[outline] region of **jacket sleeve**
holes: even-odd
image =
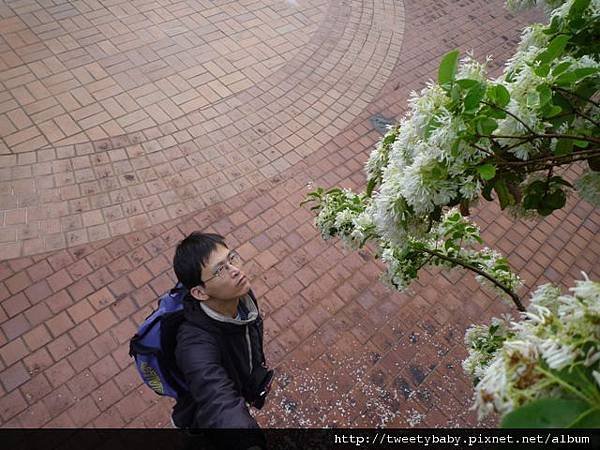
[[[194,420],[195,426],[202,428],[258,428],[257,424],[250,414],[243,398],[238,392],[221,363],[220,353],[218,345],[211,337],[204,334],[197,334],[193,336],[188,335],[178,348],[176,354],[178,365],[182,371],[193,399],[197,406]]]

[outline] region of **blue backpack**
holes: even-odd
[[[158,394],[177,398],[187,393],[188,389],[183,376],[175,363],[175,351],[177,330],[183,321],[183,300],[187,293],[187,289],[179,282],[177,285],[167,293],[160,297],[158,308],[151,313],[143,322],[136,333],[130,341],[129,355],[134,358],[137,369],[145,384]]]

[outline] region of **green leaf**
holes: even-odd
[[[556,145],[556,147],[553,153],[557,156],[561,156],[571,154],[573,151],[574,141],[571,139],[559,139]]]
[[[598,70],[595,68],[590,67],[586,68],[581,68],[570,71],[562,74],[555,79],[555,83],[559,86],[566,86],[574,83],[587,77],[591,75],[598,74]]]
[[[572,63],[573,62],[568,61],[567,62],[563,62],[554,67],[552,71],[552,75],[555,77],[559,75],[571,67]]]
[[[450,248],[455,248],[455,245],[453,241],[451,240],[449,240],[445,242],[444,247],[447,252]]]
[[[549,63],[561,54],[571,37],[570,35],[558,35],[552,39],[547,48],[539,54],[537,56],[534,61],[544,64]]]
[[[515,200],[513,196],[510,192],[507,185],[506,180],[501,178],[495,182],[494,187],[495,191],[498,195],[500,206],[503,211],[507,206],[515,204]]]
[[[451,84],[455,78],[455,76],[458,64],[459,52],[458,50],[453,50],[445,55],[442,60],[439,67],[438,74],[438,83],[441,85],[447,84]]]
[[[503,108],[510,102],[510,94],[508,90],[507,90],[505,86],[499,84],[494,87],[495,98],[496,104],[498,107]]]
[[[469,111],[477,108],[484,96],[486,91],[486,86],[482,83],[478,83],[470,88],[467,93],[464,100],[464,107],[465,111]]]
[[[371,197],[373,191],[377,183],[376,179],[372,178],[373,179],[369,179],[366,191],[366,195],[369,197]]]
[[[578,419],[569,425],[569,428],[587,428],[600,429],[600,407],[595,409],[590,409],[581,414]]]
[[[496,121],[488,117],[481,117],[476,124],[476,128],[478,133],[485,136],[490,135],[498,126]]]
[[[437,116],[433,116],[429,121],[424,128],[423,134],[425,139],[429,138],[432,132],[440,126],[440,124],[439,120]]]
[[[562,112],[562,108],[559,106],[555,105],[551,105],[550,107],[545,110],[544,118],[550,118],[555,116]]]
[[[482,196],[488,201],[493,201],[494,199],[491,194],[492,191],[494,187],[494,182],[490,182],[485,184],[482,190]]]
[[[524,209],[529,210],[538,209],[541,199],[542,198],[538,195],[531,194],[524,197],[522,205]]]
[[[550,183],[562,185],[566,186],[570,188],[573,188],[573,185],[560,176],[554,176],[549,179]]]
[[[589,405],[585,402],[578,400],[572,400],[552,398],[547,398],[533,401],[521,407],[514,410],[502,418],[501,425],[502,428],[564,428],[575,422],[579,416],[589,409]]]
[[[540,77],[546,77],[548,74],[550,70],[550,65],[548,64],[543,64],[534,68],[534,73]]]
[[[538,93],[533,91],[527,93],[526,104],[531,108],[536,108],[539,106],[540,98]]]
[[[456,80],[456,85],[457,84],[462,88],[466,90],[467,90],[480,83],[479,81],[471,79],[458,79],[460,80]]]
[[[539,85],[536,89],[539,95],[539,106],[542,107],[546,105],[552,98],[552,92],[549,86],[545,84],[541,84],[543,85]]]
[[[588,7],[591,1],[592,0],[575,0],[569,11],[568,15],[568,19],[572,20],[582,16],[582,14]]]
[[[488,163],[478,166],[477,165],[477,170],[483,180],[490,180],[494,178],[496,173],[496,167],[492,164]]]
[[[566,203],[566,195],[564,191],[560,189],[554,191],[545,197],[543,202],[544,206],[550,208],[554,210],[562,208]]]

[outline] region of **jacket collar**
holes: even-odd
[[[241,320],[225,316],[215,311],[208,307],[203,303],[191,297],[189,292],[184,301],[184,317],[189,321],[203,328],[213,328],[232,331],[231,332],[244,329],[241,326],[248,324],[256,320],[259,314],[258,308],[256,304],[256,300],[252,292],[252,290],[241,299],[240,304],[248,311],[248,316],[246,320]]]
[[[240,304],[243,306],[241,307],[246,309],[248,315],[247,319],[243,320],[225,316],[207,306],[204,302],[200,302],[200,306],[207,316],[216,321],[238,325],[244,325],[253,322],[258,316],[258,311],[254,302],[248,293],[240,299]]]

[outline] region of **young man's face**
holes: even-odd
[[[217,245],[216,249],[212,252],[202,270],[201,276],[204,283],[204,293],[208,296],[215,299],[231,299],[238,298],[248,293],[250,286],[249,281],[244,273],[240,268],[240,263],[236,262],[237,266],[231,264],[233,257],[236,253],[221,245]]]

